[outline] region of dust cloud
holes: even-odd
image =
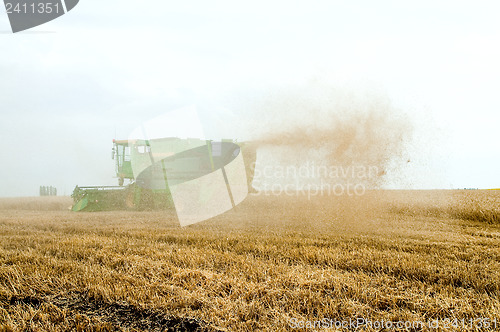
[[[409,158],[406,154],[406,146],[411,141],[413,126],[408,116],[393,106],[390,99],[383,92],[372,89],[357,91],[340,88],[316,81],[307,85],[291,87],[266,95],[253,104],[252,118],[245,121],[259,155],[255,181],[259,182],[258,176],[264,173],[268,175],[277,174],[284,182],[297,181],[297,172],[290,174],[289,169],[309,169],[305,182],[317,181],[321,178],[330,182],[338,182],[355,181],[370,189],[378,188],[388,181],[387,174],[397,172],[398,167],[407,163]]]

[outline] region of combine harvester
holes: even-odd
[[[82,187],[76,186],[72,195],[74,202],[73,211],[139,210],[157,210],[173,208],[174,204],[170,187],[188,183],[220,170],[221,169],[233,207],[235,203],[231,191],[225,168],[234,161],[244,164],[244,177],[245,196],[252,187],[253,171],[253,165],[256,159],[256,152],[251,143],[238,143],[233,140],[224,140],[217,142],[211,140],[191,139],[182,139],[173,137],[147,140],[113,140],[112,158],[116,161],[116,174],[119,186],[102,186]],[[125,181],[129,182],[125,187]]]

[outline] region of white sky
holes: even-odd
[[[221,101],[234,94],[250,101],[255,94],[319,77],[335,86],[347,86],[351,89],[367,86],[377,87],[385,91],[395,106],[409,114],[415,120],[417,141],[412,166],[404,171],[414,188],[500,187],[500,26],[498,1],[247,1],[110,1],[82,0],[71,12],[56,20],[22,33],[11,34],[6,13],[0,13],[0,141],[2,152],[0,156],[0,196],[37,196],[39,185],[56,185],[61,194],[69,194],[75,185],[115,184],[113,162],[110,158],[112,137],[124,138],[141,123],[176,108],[192,104],[200,105],[209,127],[228,110]]]

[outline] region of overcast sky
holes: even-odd
[[[7,14],[0,12],[0,162],[0,196],[36,196],[40,185],[56,185],[60,194],[69,194],[75,185],[96,185],[115,184],[113,162],[110,157],[112,138],[127,138],[130,132],[141,123],[171,110],[193,104],[198,105],[205,125],[210,128],[222,128],[220,135],[238,135],[219,123],[232,108],[251,109],[234,104],[234,96],[241,102],[258,99],[260,95],[318,78],[334,86],[354,90],[368,87],[382,90],[397,108],[410,115],[416,127],[415,167],[405,170],[414,188],[500,187],[500,26],[498,1],[221,1],[102,1],[82,0],[73,10],[60,18],[25,32],[11,34]]]

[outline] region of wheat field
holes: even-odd
[[[178,224],[174,211],[125,211],[78,213],[67,211],[72,202],[68,197],[51,198],[0,199],[0,331],[230,331],[349,330],[353,327],[321,326],[325,322],[363,319],[372,323],[361,327],[368,331],[381,331],[373,322],[381,321],[430,322],[453,325],[448,329],[435,329],[426,325],[387,329],[408,331],[449,330],[496,330],[500,322],[500,191],[370,191],[362,196],[275,196],[264,193],[250,196],[236,208],[218,217],[182,229]]]

